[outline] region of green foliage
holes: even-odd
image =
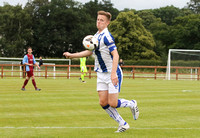
[[[141,19],[142,17],[143,24],[146,29],[151,32],[154,38],[156,44],[154,48],[154,50],[158,56],[160,56],[162,58],[166,56],[166,54],[165,53],[169,51],[167,50],[165,44],[166,46],[166,44],[169,40],[170,39],[166,39],[168,34],[168,32],[169,30],[167,25],[161,21],[161,19],[156,17],[151,10],[142,10],[144,11],[140,11],[136,13],[138,14]]]
[[[200,12],[200,0],[189,0],[191,1],[187,3],[189,8],[195,13],[199,14]]]
[[[166,61],[156,60],[136,60],[138,61],[134,60],[124,60],[124,65],[134,65],[149,66],[166,66],[167,64],[167,62]]]
[[[163,7],[158,9],[144,10],[139,11],[126,9],[120,12],[114,7],[110,0],[95,0],[82,4],[73,0],[34,0],[28,2],[23,9],[20,5],[14,6],[7,4],[0,8],[0,56],[15,57],[21,57],[26,53],[26,49],[28,46],[32,46],[34,51],[33,53],[36,57],[40,56],[47,57],[61,57],[64,51],[74,52],[83,51],[82,40],[86,35],[93,34],[97,31],[96,26],[96,21],[97,11],[102,10],[109,11],[112,15],[112,21],[110,26],[110,30],[116,40],[120,56],[124,59],[143,60],[149,59],[166,61],[168,50],[169,48],[200,49],[199,24],[199,0],[192,0],[188,3],[188,7],[181,9],[171,6]]]
[[[171,30],[171,32],[173,39],[172,44],[168,47],[170,48],[174,48],[191,49],[199,49],[200,47],[200,15],[198,14],[192,14],[194,15],[190,15],[182,17],[177,17],[173,22],[174,25],[173,26]]]
[[[176,66],[189,67],[200,67],[200,61],[191,61],[193,60],[187,61],[183,60],[179,60],[173,61],[172,59],[171,66]]]
[[[119,13],[119,12],[115,7],[114,9],[113,5],[110,0],[103,0],[99,2],[99,0],[95,0],[93,1],[89,1],[87,4],[86,2],[84,6],[83,4],[83,8],[84,8],[86,13],[87,13],[96,21],[97,16],[97,12],[101,10],[107,11],[111,13],[112,15],[112,20],[114,20],[117,16]]]
[[[93,11],[94,6],[96,10],[103,10],[110,11],[115,19],[119,11],[111,6],[114,6],[107,0],[103,0],[103,2],[98,2],[98,0],[94,2],[90,2],[83,5],[81,3],[70,0],[53,0],[50,2],[47,0],[35,0],[27,3],[24,9],[20,6],[13,6],[7,5],[3,7],[0,7],[1,14],[0,15],[0,44],[1,56],[6,56],[19,57],[23,56],[25,50],[27,46],[32,46],[34,51],[35,56],[52,57],[62,57],[62,52],[67,51],[74,52],[83,50],[82,40],[86,35],[93,34],[97,31],[96,26],[96,14],[98,13]]]
[[[156,17],[151,10],[141,10],[143,11],[138,11],[137,14],[141,19],[142,17],[142,23],[146,29],[149,29],[149,26],[153,23],[158,23],[156,22],[161,23],[161,19]]]
[[[84,48],[80,45],[82,44],[82,39],[85,35],[89,34],[90,30],[92,30],[91,23],[93,20],[82,10],[84,9],[79,9],[80,7],[79,3],[69,0],[65,0],[61,1],[57,0],[53,0],[51,3],[47,3],[44,5],[34,2],[33,4],[32,11],[34,22],[33,28],[34,34],[34,45],[36,49],[36,53],[39,55],[51,57],[62,57],[62,53],[65,51],[75,52],[80,50]],[[38,6],[38,5],[42,5],[43,6]]]
[[[154,46],[155,48],[155,43],[151,34],[151,33],[146,30],[142,24],[142,20],[139,16],[135,14],[131,11],[127,12],[121,12],[116,19],[117,20],[112,21],[109,28],[111,32],[115,39],[116,44],[118,47],[119,55],[124,59],[132,59],[136,60],[145,59],[157,59],[159,58],[153,50]]]
[[[32,41],[32,32],[31,28],[32,24],[31,22],[31,18],[29,14],[23,10],[21,6],[15,6],[5,5],[4,7],[0,7],[0,49],[1,51],[0,56],[22,56],[24,53],[24,48],[26,47],[27,43]]]
[[[165,6],[167,7],[163,7],[161,8],[152,10],[153,14],[158,18],[161,18],[162,22],[166,23],[168,25],[172,25],[172,21],[177,17],[181,16],[185,16],[185,14],[188,14],[189,10],[187,13],[186,10],[183,10],[173,6]]]
[[[178,30],[174,23],[175,19],[179,17],[183,17],[187,16],[192,15],[192,11],[188,9],[179,9],[173,6],[168,6],[158,9],[150,10],[146,10],[138,11],[137,13],[143,20],[143,24],[147,30],[151,32],[154,38],[156,45],[154,49],[154,50],[158,56],[160,56],[162,60],[166,60],[167,55],[169,47],[170,48],[177,48],[175,49],[182,48],[186,48],[179,44],[178,41],[179,41],[185,42],[186,38],[187,37],[183,36],[180,40],[177,39],[178,36],[185,35],[185,31],[180,33],[180,29]],[[192,46],[193,45],[188,44],[187,49],[193,49]],[[174,32],[176,29],[181,35],[177,34],[175,36]],[[195,24],[195,26],[193,22],[194,28],[198,28],[198,24]],[[173,46],[176,42],[178,45]],[[188,32],[191,32],[193,30],[188,30]],[[190,41],[194,41],[192,40],[190,39]],[[194,17],[197,18],[199,17]]]

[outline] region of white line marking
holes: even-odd
[[[182,90],[182,92],[194,92],[191,90]]]
[[[118,128],[116,127],[55,127],[57,126],[51,127],[47,127],[49,126],[43,127],[16,127],[10,126],[6,126],[4,127],[0,127],[0,129],[105,129],[114,128]],[[141,129],[141,130],[145,129],[152,130],[150,129],[155,130],[200,130],[200,128],[129,128],[132,129]]]

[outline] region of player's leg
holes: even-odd
[[[21,89],[21,90],[25,91],[25,86],[27,85],[30,78],[30,74],[28,70],[27,75],[27,76]]]
[[[103,107],[108,106],[108,91],[106,90],[100,90],[102,91],[98,91],[99,99],[99,104]]]
[[[37,89],[37,88],[34,75],[32,77],[32,83],[35,89]]]
[[[81,81],[84,82],[85,82],[84,77],[84,72],[82,72],[81,75]]]
[[[85,83],[84,76],[85,76],[84,73],[85,71],[83,65],[81,68],[81,77],[80,77],[82,82]]]
[[[131,100],[122,99],[118,99],[118,103],[116,108],[124,107],[122,108],[129,107],[130,108],[134,106],[135,104],[134,100],[129,101]]]
[[[110,83],[109,82],[109,86],[110,90],[109,93],[117,93],[115,92],[119,93],[120,92],[123,79],[123,73],[121,69],[122,68],[118,68],[117,73],[119,83],[118,84],[116,87],[112,85],[114,84]],[[117,99],[117,106],[114,106],[118,108],[121,107],[130,107],[130,108],[134,106],[134,103],[131,101],[124,99]],[[116,104],[116,101],[115,102]]]
[[[84,72],[84,78],[86,76],[87,72]]]
[[[134,100],[129,101],[131,100],[122,99],[118,99],[118,103],[116,108],[124,107],[122,108],[129,107],[130,108],[133,115],[133,117],[136,121],[138,119],[139,115],[139,110],[137,106],[137,102],[138,101]]]
[[[124,107],[122,108],[128,107],[130,108],[133,115],[133,117],[135,120],[138,119],[139,115],[139,111],[137,106],[137,102],[138,101],[134,100],[119,99],[117,100],[117,104],[116,108]],[[117,88],[119,93],[121,89],[121,85],[123,80],[123,74],[121,69],[120,67],[117,71],[118,80],[119,82],[117,86],[113,86],[113,84],[111,83],[109,83],[109,93],[116,93]],[[116,105],[116,100],[114,104]]]
[[[84,72],[83,70],[84,74],[84,78],[86,76],[87,72],[87,68],[88,67],[84,66]]]
[[[81,78],[83,83],[85,83],[86,82],[84,78],[85,78],[87,71],[87,70],[86,66],[83,66],[82,69],[82,73]]]
[[[30,78],[28,77],[27,77],[24,82],[23,86],[22,86],[21,90],[25,91],[25,86],[27,85]]]
[[[119,114],[116,109],[116,108],[111,107],[108,103],[108,91],[98,91],[99,97],[99,102],[103,109],[108,113],[110,117],[114,119],[118,124],[119,122],[119,125],[124,125],[125,123],[125,122],[121,116]]]
[[[36,91],[40,91],[42,89],[37,88],[34,75],[32,73],[32,83]]]
[[[111,107],[108,103],[108,99],[109,95],[107,90],[105,91],[98,91],[99,97],[99,102],[103,109],[108,113],[110,117],[114,119],[119,125],[120,126],[124,126],[124,125],[128,128],[124,129],[124,128],[119,131],[119,132],[122,131],[120,132],[124,131],[129,128],[128,124],[126,123],[122,117],[121,117],[116,108]]]
[[[106,73],[101,73],[97,72],[97,89],[99,96],[99,102],[103,109],[108,113],[110,117],[114,119],[119,125],[119,126],[124,125],[128,126],[129,127],[128,125],[119,114],[116,109],[116,108],[111,107],[108,102],[109,95],[108,92],[109,88],[107,82],[106,84],[106,80],[110,77],[110,74]],[[115,97],[117,97],[116,100],[117,101],[118,96]]]
[[[108,103],[110,106],[111,111],[115,112],[112,114],[115,114],[120,118],[118,119],[119,123],[119,127],[117,131],[115,132],[123,132],[127,130],[128,128],[129,130],[129,126],[128,123],[124,121],[122,117],[121,117],[117,111],[116,106],[117,108],[118,102],[118,92],[116,93],[109,93],[108,96]]]
[[[109,93],[108,96],[108,103],[111,107],[116,108],[118,104],[118,93]]]
[[[87,72],[83,72],[83,77],[82,82],[86,83],[84,82],[86,82],[84,78],[85,78]]]

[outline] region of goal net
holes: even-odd
[[[200,66],[200,50],[194,50],[176,49],[169,49],[168,58],[167,66],[166,77],[167,80],[176,79],[177,79],[177,73],[178,75],[178,79],[189,79],[194,80],[192,79],[197,79],[198,75],[198,70]]]

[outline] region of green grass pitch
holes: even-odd
[[[96,78],[90,79],[86,78],[87,83],[82,83],[76,78],[67,79],[63,78],[52,79],[36,78],[37,86],[43,90],[39,92],[35,91],[30,80],[26,88],[28,91],[21,91],[20,89],[25,79],[15,78],[5,78],[0,80],[0,137],[42,137],[60,137],[79,138],[83,137],[92,138],[105,138],[119,137],[125,138],[132,137],[136,138],[139,137],[146,138],[179,137],[183,138],[200,137],[200,82],[198,81],[183,80],[175,81],[158,80],[136,79],[124,79],[121,92],[119,98],[134,99],[138,100],[138,105],[140,112],[140,116],[138,120],[133,120],[130,109],[126,108],[117,109],[121,115],[129,124],[131,128],[125,132],[118,134],[114,133],[117,129],[118,126],[116,122],[110,118],[104,110],[98,105],[98,95],[96,91]]]

